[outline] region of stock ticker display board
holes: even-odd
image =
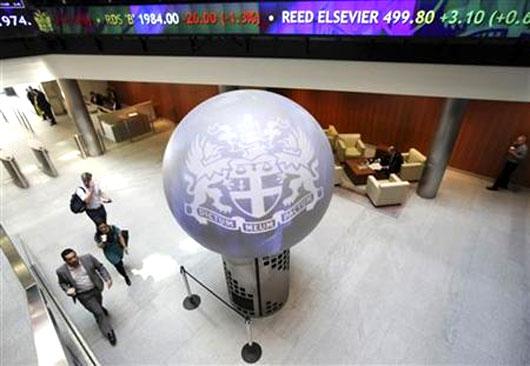
[[[365,0],[343,1],[299,1],[277,2],[267,1],[236,3],[172,4],[40,7],[33,7],[29,2],[0,0],[0,36],[22,36],[46,34],[71,35],[89,34],[94,35],[181,35],[204,34],[221,35],[225,34],[329,36],[432,37],[439,38],[530,38],[530,0]]]

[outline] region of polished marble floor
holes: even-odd
[[[436,200],[423,200],[412,191],[402,207],[376,208],[363,196],[337,187],[329,209],[318,227],[291,251],[291,290],[288,302],[278,314],[255,321],[254,334],[263,349],[262,364],[365,364],[397,363],[418,364],[506,364],[521,365],[530,363],[530,190],[491,192],[484,189],[488,182],[462,173],[449,170]],[[181,305],[185,292],[177,268],[182,265],[222,295],[227,296],[220,256],[204,249],[187,236],[172,218],[166,205],[161,183],[161,159],[170,131],[165,131],[131,144],[127,143],[114,149],[103,157],[81,160],[69,144],[49,147],[61,176],[49,179],[36,169],[28,173],[32,188],[20,190],[3,178],[2,185],[1,219],[10,234],[24,241],[46,271],[52,289],[104,365],[198,364],[241,364],[240,350],[247,337],[241,320],[201,289],[191,285],[202,298],[200,309],[188,312]],[[115,280],[114,286],[103,295],[119,340],[115,348],[102,338],[92,317],[82,308],[73,304],[58,288],[54,275],[55,268],[61,264],[60,251],[69,245],[82,253],[89,252],[105,260],[94,244],[92,223],[83,215],[73,215],[68,208],[69,197],[78,184],[79,173],[91,170],[114,201],[108,207],[109,221],[131,231],[131,250],[125,264],[133,274],[133,286],[127,287],[113,268],[108,267]],[[4,328],[1,348],[7,344]]]

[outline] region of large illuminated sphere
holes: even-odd
[[[328,140],[316,120],[301,106],[289,99],[273,93],[259,90],[238,90],[218,95],[202,103],[186,115],[173,133],[166,148],[163,164],[163,176],[165,193],[170,209],[180,225],[191,237],[204,246],[225,256],[236,258],[253,258],[275,254],[296,244],[310,233],[322,218],[330,202],[334,167],[332,153]]]

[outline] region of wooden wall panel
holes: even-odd
[[[350,132],[361,133],[363,141],[373,144],[392,144],[402,151],[414,147],[425,153],[429,151],[430,146],[437,124],[443,103],[443,99],[437,98],[367,94],[304,90],[288,90],[284,89],[277,91],[304,106],[318,121],[325,128],[331,124],[335,126],[339,132],[345,133]]]
[[[403,152],[413,146],[428,155],[444,102],[442,98],[369,94],[295,89],[276,89],[274,91],[289,97],[303,106],[314,116],[325,129],[329,124],[334,124],[339,132],[361,133],[363,141],[373,144],[393,144]],[[451,166],[477,174],[492,177],[496,176],[503,162],[504,152],[515,136],[522,133],[530,135],[530,103],[497,102],[487,101],[471,101],[468,105],[464,117],[463,125],[450,161]],[[202,101],[218,93],[217,86],[180,85],[156,83],[112,82],[111,84],[125,103],[132,104],[150,99],[154,101],[158,114],[178,122],[185,114]],[[519,169],[516,175],[517,181],[530,187],[530,157]]]
[[[362,134],[363,141],[373,144],[393,144],[403,152],[413,146],[427,155],[437,127],[444,99],[412,96],[398,96],[321,91],[280,89],[276,91],[302,104],[320,123],[325,128],[330,124],[334,124],[339,132],[357,132]],[[530,137],[530,103],[501,102],[493,101],[470,101],[465,112],[463,124],[449,164],[454,167],[484,176],[495,177],[503,166],[505,150],[517,135],[524,134]],[[530,187],[530,156],[519,168],[514,177],[515,181]]]
[[[169,119],[178,123],[186,114],[198,104],[214,95],[218,94],[218,90],[216,86],[185,85],[181,84],[157,83],[133,82],[110,82],[109,84],[115,89],[120,100],[130,105],[148,100],[152,100],[158,115]]]
[[[485,176],[495,177],[502,167],[506,151],[510,144],[518,135],[523,134],[530,136],[530,103],[501,102],[491,101],[470,101],[467,107],[459,136],[450,162],[451,166]],[[530,187],[530,156],[518,169],[514,176],[515,180]]]

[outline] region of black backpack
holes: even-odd
[[[86,203],[78,196],[76,192],[73,193],[71,197],[70,204],[70,210],[74,213],[81,213],[85,211],[86,209]],[[85,192],[85,188],[81,187],[80,188]]]

